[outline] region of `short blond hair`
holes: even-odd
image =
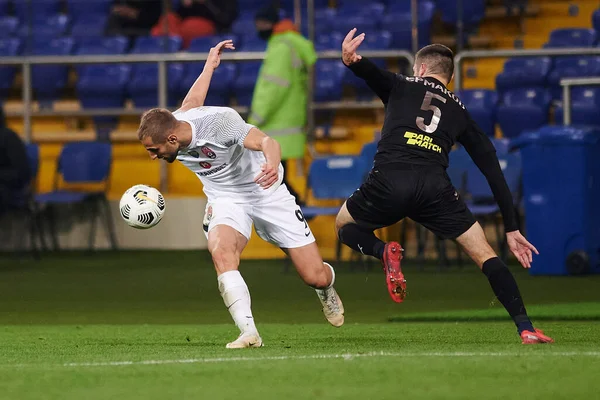
[[[137,132],[139,141],[149,136],[153,141],[153,143],[161,143],[165,142],[169,133],[177,126],[177,120],[169,110],[160,108],[155,108],[145,112],[141,118],[140,125]]]

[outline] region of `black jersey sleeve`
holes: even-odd
[[[462,135],[458,137],[458,141],[462,144],[477,166],[486,178],[503,217],[505,231],[509,232],[518,230],[514,204],[512,195],[501,169],[494,146],[488,137],[479,128],[474,121],[469,118],[467,127]]]
[[[364,79],[369,87],[374,91],[384,104],[387,104],[392,90],[396,81],[396,74],[382,69],[365,57],[363,56],[361,60],[347,67],[358,77]]]

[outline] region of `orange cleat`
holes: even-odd
[[[403,250],[399,243],[395,242],[390,242],[385,245],[384,254],[382,262],[387,282],[388,291],[393,301],[401,304],[406,296],[406,281],[401,270],[401,263]]]
[[[535,332],[525,330],[525,331],[521,332],[522,344],[534,344],[553,343],[554,341],[553,339],[545,335],[544,335],[543,331],[534,328]]]

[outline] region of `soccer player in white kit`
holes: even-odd
[[[334,288],[335,273],[332,267],[323,261],[313,235],[298,206],[282,180],[283,168],[280,162],[280,148],[278,143],[255,127],[246,123],[236,111],[227,107],[206,107],[204,103],[213,73],[220,63],[220,55],[223,49],[234,49],[232,41],[226,40],[211,48],[203,71],[184,99],[181,108],[174,112],[158,108],[147,111],[142,117],[137,135],[152,159],[163,159],[170,163],[178,160],[196,174],[203,183],[208,202],[205,210],[204,229],[218,278],[218,286],[224,302],[241,333],[236,340],[227,344],[227,348],[262,347],[262,341],[252,316],[250,295],[246,283],[238,270],[241,254],[250,237],[253,223],[260,238],[279,246],[289,256],[304,282],[315,289],[322,304],[325,317],[333,326],[340,327],[344,321],[344,307]]]

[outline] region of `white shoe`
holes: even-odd
[[[227,344],[225,348],[232,349],[245,348],[262,347],[263,343],[261,338],[256,331],[253,333],[243,333],[234,341]]]
[[[344,322],[344,308],[341,300],[334,288],[332,287],[326,289],[317,289],[316,291],[320,301],[323,306],[323,312],[326,318],[330,324],[336,327],[342,326]]]

